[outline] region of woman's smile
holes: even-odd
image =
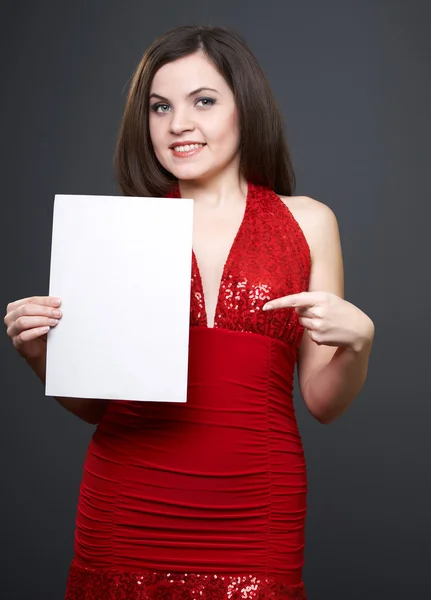
[[[184,142],[170,146],[173,156],[179,158],[187,158],[198,155],[202,149],[207,145],[203,143],[188,142]]]

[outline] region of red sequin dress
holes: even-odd
[[[276,194],[260,186],[249,184],[244,216],[223,271],[213,328],[208,328],[201,277],[194,253],[192,259],[191,329],[190,334],[188,396],[186,404],[112,401],[95,431],[85,461],[76,521],[75,552],[69,574],[65,600],[241,600],[306,600],[302,576],[306,506],[306,470],[302,444],[295,417],[292,395],[294,369],[303,329],[293,308],[265,312],[261,309],[267,300],[309,289],[310,253],[305,237],[290,211]]]

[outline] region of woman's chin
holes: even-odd
[[[198,169],[194,168],[177,168],[170,171],[178,180],[186,181],[199,180],[208,177],[209,173],[207,170]]]

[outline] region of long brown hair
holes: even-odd
[[[240,170],[247,181],[268,187],[281,195],[291,196],[295,187],[295,176],[284,134],[282,117],[273,93],[255,57],[240,36],[224,28],[205,26],[182,26],[169,31],[156,39],[146,51],[133,75],[120,127],[114,159],[115,170],[118,183],[124,195],[135,196],[164,196],[177,179],[163,167],[157,159],[151,142],[149,130],[149,94],[154,74],[165,64],[199,51],[203,52],[228,83],[234,95],[239,117],[240,143]]]

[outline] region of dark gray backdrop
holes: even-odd
[[[346,269],[346,298],[366,311],[376,322],[376,336],[367,384],[347,414],[333,425],[321,426],[306,412],[298,393],[295,399],[308,462],[309,504],[305,577],[310,600],[372,600],[431,597],[429,575],[431,530],[429,512],[431,504],[429,420],[431,412],[429,387],[430,277],[428,170],[431,107],[429,9],[425,1],[339,0],[240,2],[195,2],[191,0],[155,2],[88,0],[27,2],[10,3],[2,9],[1,28],[2,61],[1,128],[2,135],[1,188],[1,303],[48,291],[53,196],[57,193],[117,194],[111,160],[129,78],[142,53],[156,35],[173,26],[194,22],[234,27],[245,37],[263,66],[282,108],[298,178],[297,193],[313,196],[332,207],[339,219]],[[61,600],[72,553],[75,510],[84,455],[93,429],[44,396],[43,386],[24,364],[5,335],[0,339],[2,379],[1,386],[1,598]]]

